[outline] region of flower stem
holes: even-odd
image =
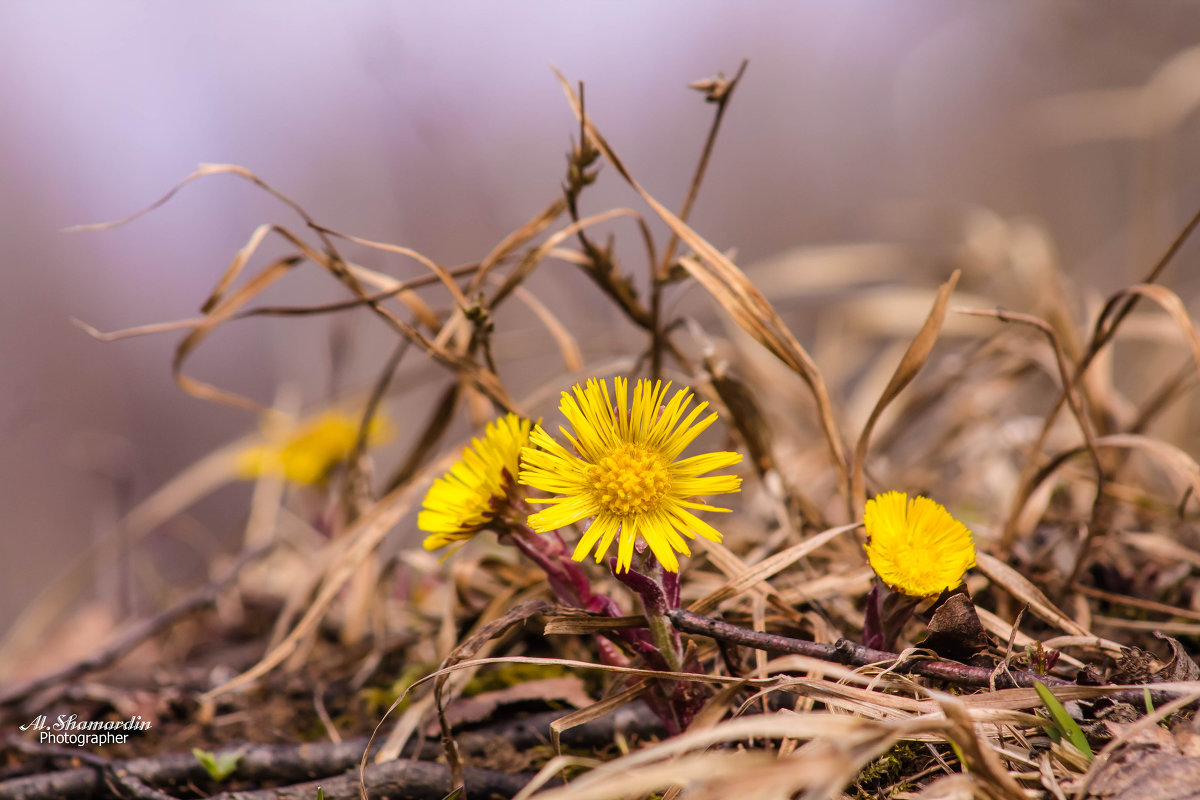
[[[661,653],[670,671],[677,672],[682,672],[682,664],[676,640],[677,634],[669,618],[664,614],[656,614],[647,609],[645,614],[653,642]]]

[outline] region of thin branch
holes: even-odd
[[[748,65],[748,60],[743,60],[733,78],[726,81],[722,76],[709,81],[702,81],[692,84],[692,88],[706,91],[708,101],[717,104],[717,109],[705,143],[703,151],[679,215],[680,219],[685,222],[689,219],[709,162],[722,121],[732,96]],[[662,259],[660,269],[660,276],[665,277],[680,241],[679,234],[672,232]]]
[[[694,83],[691,87],[706,92],[706,101],[716,104],[717,108],[702,152],[679,215],[680,220],[687,222],[697,197],[711,157],[722,121],[734,91],[748,66],[748,60],[743,60],[736,74],[731,80],[727,80],[721,75],[714,79]],[[661,315],[663,286],[668,278],[670,267],[680,241],[679,233],[672,231],[661,262],[655,270],[652,262],[650,315],[651,319],[651,379],[656,380],[661,376],[664,339]],[[582,86],[580,98],[582,104]]]
[[[775,634],[759,632],[683,610],[675,609],[667,611],[667,616],[679,631],[705,635],[718,640],[773,652],[801,655],[850,666],[883,666],[895,672],[922,676],[967,686],[990,687],[994,679],[996,688],[1031,687],[1038,681],[1049,686],[1074,685],[1071,681],[1030,671],[1006,671],[994,677],[992,669],[945,661],[919,660],[899,661],[900,654],[870,648],[841,638],[834,644],[819,643]]]

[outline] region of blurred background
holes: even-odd
[[[1085,293],[1101,296],[1138,279],[1200,203],[1200,128],[1191,113],[1200,91],[1200,10],[1191,2],[1127,3],[850,2],[729,4],[716,2],[324,3],[6,3],[0,11],[0,100],[4,121],[0,150],[0,442],[0,633],[60,569],[138,501],[211,450],[257,427],[253,414],[196,400],[177,389],[168,369],[177,333],[102,344],[70,323],[73,317],[104,330],[193,316],[236,251],[264,221],[303,228],[295,214],[246,182],[226,175],[190,184],[165,206],[127,226],[103,232],[64,233],[66,226],[121,218],[157,199],[201,162],[235,163],[251,169],[332,229],[411,247],[447,266],[475,261],[558,195],[575,124],[550,65],[585,83],[587,107],[599,128],[649,192],[676,210],[682,201],[713,113],[688,83],[750,63],[729,109],[692,223],[749,271],[769,263],[762,280],[820,286],[822,261],[799,257],[857,243],[902,246],[907,257],[887,260],[885,280],[906,285],[944,281],[949,257],[990,236],[1041,250]],[[219,330],[190,363],[191,374],[270,404],[280,384],[293,385],[306,407],[366,385],[386,359],[395,337],[375,319],[360,313],[317,318],[246,321]],[[628,353],[642,339],[565,264],[543,267],[534,288],[575,331],[588,358]],[[208,497],[162,532],[160,566],[170,578],[235,539],[245,518],[249,488],[235,484]],[[421,358],[402,369],[388,410],[396,419],[421,419],[444,374]],[[536,332],[506,334],[505,363],[545,380],[562,368],[545,358],[554,348]],[[266,296],[279,304],[342,300],[341,288],[309,266]],[[584,214],[623,205],[648,210],[609,168],[584,196]],[[403,279],[424,274],[414,263],[349,248],[360,262]],[[1193,247],[1167,277],[1174,289],[1196,288]],[[787,322],[806,335],[804,299],[779,302]],[[411,524],[396,534],[416,542]]]

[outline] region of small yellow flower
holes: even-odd
[[[976,563],[975,549],[970,531],[939,504],[928,498],[918,496],[909,501],[906,494],[894,491],[877,496],[866,503],[864,522],[868,538],[866,549],[871,566],[882,581],[896,591],[914,597],[931,597],[961,584],[964,573]]]
[[[529,517],[529,523],[538,533],[558,529],[590,516],[595,518],[573,552],[577,562],[594,549],[599,563],[619,533],[617,571],[629,571],[636,538],[640,534],[665,570],[678,572],[677,552],[691,554],[681,533],[693,539],[697,535],[720,542],[721,534],[690,511],[729,511],[687,499],[697,496],[739,492],[741,479],[733,475],[707,476],[703,474],[740,463],[741,455],[731,452],[708,453],[677,460],[684,449],[718,417],[715,413],[696,421],[707,405],[704,401],[687,413],[693,395],[686,389],[677,391],[665,407],[660,406],[671,384],[638,380],[629,403],[628,379],[614,378],[615,406],[605,381],[588,380],[586,387],[573,386],[574,396],[563,391],[560,409],[574,429],[574,435],[559,428],[575,452],[571,453],[538,425],[531,435],[531,446],[522,451],[521,483],[562,496],[528,500],[532,503],[546,503],[549,507]]]
[[[247,448],[238,455],[236,469],[239,476],[246,479],[254,479],[267,475],[277,475],[295,483],[314,485],[323,483],[332,467],[351,456],[362,419],[340,411],[327,411],[302,424],[276,432],[267,431],[265,442]],[[376,415],[368,427],[368,444],[378,444],[389,439],[392,433],[390,421]]]
[[[494,519],[514,483],[522,447],[528,443],[532,423],[511,413],[486,425],[483,437],[474,439],[448,473],[434,481],[424,500],[424,508],[418,516],[418,528],[430,534],[423,542],[426,550],[434,550],[454,542],[468,539]]]

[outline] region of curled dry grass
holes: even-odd
[[[1156,646],[1139,624],[1197,635],[1180,620],[1196,620],[1199,465],[1180,443],[1197,440],[1197,418],[1177,410],[1195,399],[1200,339],[1184,299],[1160,282],[1200,218],[1192,219],[1138,284],[1112,294],[1088,320],[1069,277],[1049,257],[1031,262],[1011,236],[992,236],[927,287],[879,286],[878,258],[912,271],[912,255],[892,244],[797,253],[755,270],[743,270],[686,222],[738,76],[698,84],[718,110],[683,211],[677,215],[642,187],[565,77],[559,76],[581,137],[570,155],[565,190],[473,264],[449,267],[409,248],[332,231],[246,168],[205,164],[148,209],[109,228],[158,207],[193,180],[231,174],[272,195],[299,216],[303,226],[260,225],[219,276],[198,318],[91,335],[104,339],[182,331],[171,366],[181,389],[197,397],[262,413],[265,404],[190,375],[189,359],[214,331],[250,317],[358,312],[378,317],[398,339],[370,393],[364,420],[404,389],[390,385],[400,362],[423,357],[443,368],[441,399],[376,496],[357,457],[340,480],[340,530],[322,538],[281,508],[282,486],[260,486],[245,541],[286,543],[242,583],[279,596],[283,607],[270,647],[258,664],[205,695],[208,705],[280,668],[300,666],[322,623],[334,620],[346,644],[398,630],[417,631],[409,659],[444,666],[411,689],[414,700],[389,723],[372,758],[392,758],[429,717],[442,715],[475,670],[500,663],[533,663],[604,672],[605,698],[556,722],[553,735],[631,703],[660,672],[596,666],[587,637],[612,621],[549,614],[536,576],[485,542],[442,566],[414,545],[413,512],[430,481],[454,460],[466,441],[447,441],[452,422],[466,407],[477,421],[504,410],[541,417],[558,391],[582,374],[646,371],[687,383],[722,410],[729,437],[749,454],[745,490],[724,544],[705,543],[685,567],[683,595],[689,609],[822,642],[858,637],[870,576],[856,530],[865,497],[888,488],[929,493],[969,523],[979,547],[979,566],[967,580],[996,661],[1017,666],[1043,648],[1061,650],[1060,675],[1088,664],[1104,673],[1136,646]],[[956,693],[878,668],[852,668],[804,657],[756,654],[749,665],[696,638],[705,674],[671,676],[711,685],[711,700],[687,732],[606,761],[559,753],[520,797],[579,800],[688,791],[688,798],[889,796],[898,797],[1081,797],[1101,786],[1107,756],[1200,696],[1194,681],[1156,683],[1155,691],[1179,697],[1128,729],[1113,727],[1100,758],[1091,764],[1066,743],[1038,744],[1046,722],[1032,688]],[[616,362],[588,361],[571,325],[525,284],[552,260],[572,264],[644,339],[645,349]],[[224,481],[247,440],[226,445],[159,489],[122,520],[110,540],[129,546]],[[527,306],[562,365],[561,377],[536,387],[505,378],[508,356],[497,347],[496,312],[513,299]],[[661,258],[643,213],[623,207],[581,218],[576,203],[605,163],[671,232]],[[252,305],[270,285],[315,266],[350,297],[303,309]],[[79,569],[37,602],[6,639],[6,655],[19,653],[55,620]],[[814,280],[828,299],[812,316],[818,334],[807,350],[785,321]],[[672,318],[663,299],[690,283],[706,292],[715,308],[710,316]],[[648,264],[631,269],[595,241],[599,231],[628,231],[629,223]],[[863,786],[865,771],[903,741],[920,746],[889,780]],[[1131,356],[1116,347],[1128,328],[1142,362],[1160,365],[1149,387],[1123,378]],[[539,656],[511,633],[538,615],[550,616]],[[1110,695],[1113,687],[1063,686],[1053,691],[1065,703]],[[350,262],[337,248],[344,241],[381,257],[371,266]],[[427,274],[403,280],[388,274],[392,257],[405,259]],[[258,251],[276,239],[293,251],[259,266]],[[587,769],[563,787],[547,780],[581,764]],[[795,710],[755,713],[782,695]],[[113,547],[79,562],[110,564]],[[462,767],[450,737],[446,750],[456,775]]]

